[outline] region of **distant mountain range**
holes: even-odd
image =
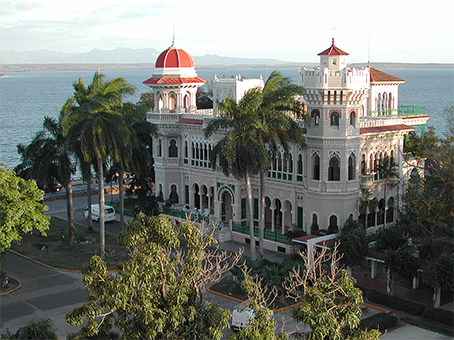
[[[104,50],[94,49],[85,53],[71,53],[59,52],[48,50],[41,50],[21,52],[0,50],[0,64],[7,65],[16,64],[39,64],[43,63],[50,64],[76,64],[85,63],[96,64],[100,63],[104,64],[108,63],[119,64],[153,64],[160,52],[152,48],[135,49],[127,48],[119,48],[112,50]],[[196,65],[207,66],[217,66],[222,65],[227,66],[244,64],[275,65],[284,64],[285,62],[274,59],[267,59],[263,58],[259,59],[239,58],[225,57],[208,54],[204,56],[192,56]]]
[[[152,48],[135,49],[127,48],[118,48],[113,50],[104,50],[94,49],[85,53],[71,53],[59,52],[48,50],[41,50],[21,52],[14,51],[0,50],[0,72],[43,71],[82,70],[92,70],[93,68],[112,69],[153,69],[155,61],[160,52]],[[194,61],[198,68],[229,68],[233,67],[238,68],[262,67],[266,66],[277,67],[299,67],[303,65],[307,67],[317,66],[319,63],[303,63],[287,62],[275,59],[259,58],[261,59],[226,57],[208,54],[204,56],[193,56]],[[427,67],[446,67],[453,68],[454,64],[414,64],[392,63],[373,63],[372,66],[376,68],[404,68]],[[351,64],[357,67],[367,65],[366,64]]]

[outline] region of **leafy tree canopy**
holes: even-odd
[[[45,231],[49,228],[49,223],[50,217],[43,214],[48,208],[48,207],[40,203],[44,197],[44,192],[37,187],[36,182],[29,180],[25,180],[19,177],[11,170],[7,168],[4,164],[0,164],[0,252],[2,253],[8,250],[11,246],[12,242],[21,240],[21,232],[29,233],[38,230],[41,234],[46,235]]]
[[[119,234],[119,239],[130,251],[130,259],[118,267],[118,273],[112,274],[107,272],[107,263],[96,255],[83,267],[84,283],[90,290],[87,303],[77,308],[65,318],[70,325],[81,325],[86,318],[86,323],[74,337],[80,339],[99,333],[108,333],[114,326],[120,330],[124,339],[221,339],[223,328],[228,327],[229,311],[221,309],[217,305],[203,302],[201,290],[204,285],[217,280],[237,262],[239,257],[209,249],[216,241],[211,234],[203,235],[199,228],[187,222],[174,226],[166,216],[150,217],[140,214],[134,219],[129,221],[124,231]]]
[[[304,263],[308,264],[304,270],[296,268],[291,272],[290,277],[286,285],[289,294],[302,303],[299,307],[295,308],[293,315],[294,319],[303,323],[311,328],[311,332],[300,334],[301,338],[317,340],[353,338],[349,336],[345,337],[344,331],[349,328],[350,334],[354,334],[354,339],[378,339],[381,333],[377,330],[363,331],[358,328],[360,322],[361,306],[363,299],[361,290],[355,286],[355,279],[350,277],[347,271],[338,266],[339,258],[336,245],[330,254],[324,249],[318,252],[309,263],[307,253],[298,253],[303,257]],[[329,264],[329,270],[324,269],[323,264]]]

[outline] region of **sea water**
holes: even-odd
[[[96,70],[88,71],[30,72],[6,73],[0,80],[0,161],[7,164],[13,169],[21,160],[17,152],[17,144],[27,145],[33,137],[42,127],[44,116],[58,117],[59,111],[68,98],[73,95],[74,90],[72,85],[75,80],[82,78],[87,86],[91,81]],[[427,114],[432,116],[427,125],[434,126],[440,135],[446,130],[441,113],[444,108],[454,104],[454,69],[443,69],[429,68],[427,69],[402,69],[382,70],[407,81],[399,87],[399,105],[406,105],[425,106]],[[149,90],[142,82],[152,76],[152,70],[124,70],[106,71],[100,70],[110,80],[121,76],[137,88],[136,94],[125,100],[135,103],[139,100],[140,94]],[[216,76],[221,77],[230,77],[240,74],[244,77],[258,78],[261,74],[265,80],[274,69],[261,69],[252,68],[248,69],[198,69],[198,75],[209,82]],[[283,75],[290,78],[297,84],[298,71],[294,68],[284,68],[279,70]]]

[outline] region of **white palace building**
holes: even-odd
[[[291,243],[284,234],[295,225],[310,234],[318,230],[339,230],[349,217],[366,219],[359,213],[359,200],[362,190],[368,189],[380,204],[367,218],[369,227],[392,223],[396,220],[399,201],[412,168],[403,158],[403,146],[405,135],[417,126],[424,126],[430,117],[414,112],[400,112],[398,105],[398,86],[406,81],[370,67],[352,68],[347,65],[348,54],[335,46],[333,38],[331,46],[319,54],[320,66],[312,69],[302,68],[298,69],[299,83],[305,90],[304,98],[311,123],[305,130],[307,148],[292,147],[290,157],[283,154],[274,161],[265,184],[265,249],[287,253],[291,251]],[[264,85],[264,78],[248,79],[239,76],[228,78],[215,78],[212,82],[214,109],[196,110],[196,90],[207,82],[198,77],[193,60],[189,54],[173,45],[158,56],[152,77],[144,82],[153,92],[155,107],[147,115],[149,121],[157,125],[159,135],[153,142],[156,192],[166,200],[170,199],[180,209],[204,215],[212,222],[230,226],[232,239],[244,243],[250,243],[248,229],[240,227],[246,223],[246,192],[244,182],[211,169],[210,152],[222,135],[218,133],[207,139],[204,135],[204,126],[218,114],[216,102],[228,97],[238,101],[250,88]],[[385,186],[385,181],[374,169],[387,154],[397,165],[400,175],[394,186]],[[258,225],[259,176],[253,178],[254,218]]]

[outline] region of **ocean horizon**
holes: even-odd
[[[67,99],[73,95],[73,84],[80,76],[88,86],[97,70],[91,71],[20,72],[5,73],[0,79],[0,162],[5,163],[13,169],[21,160],[17,152],[17,144],[27,145],[31,140],[37,131],[41,130],[44,116],[58,117],[60,109]],[[431,116],[428,122],[427,126],[434,126],[438,134],[442,135],[446,131],[441,114],[444,108],[454,104],[454,69],[418,68],[416,69],[388,69],[383,71],[407,81],[399,87],[399,105],[425,106],[427,115]],[[110,80],[121,76],[137,88],[136,94],[125,99],[136,104],[139,99],[141,93],[149,92],[149,88],[141,83],[152,76],[153,70],[101,70]],[[247,78],[257,78],[262,75],[265,80],[275,68],[243,68],[199,69],[197,74],[209,83],[215,76],[222,77],[231,77],[239,74]],[[298,73],[297,68],[280,68],[280,73],[297,83]]]

